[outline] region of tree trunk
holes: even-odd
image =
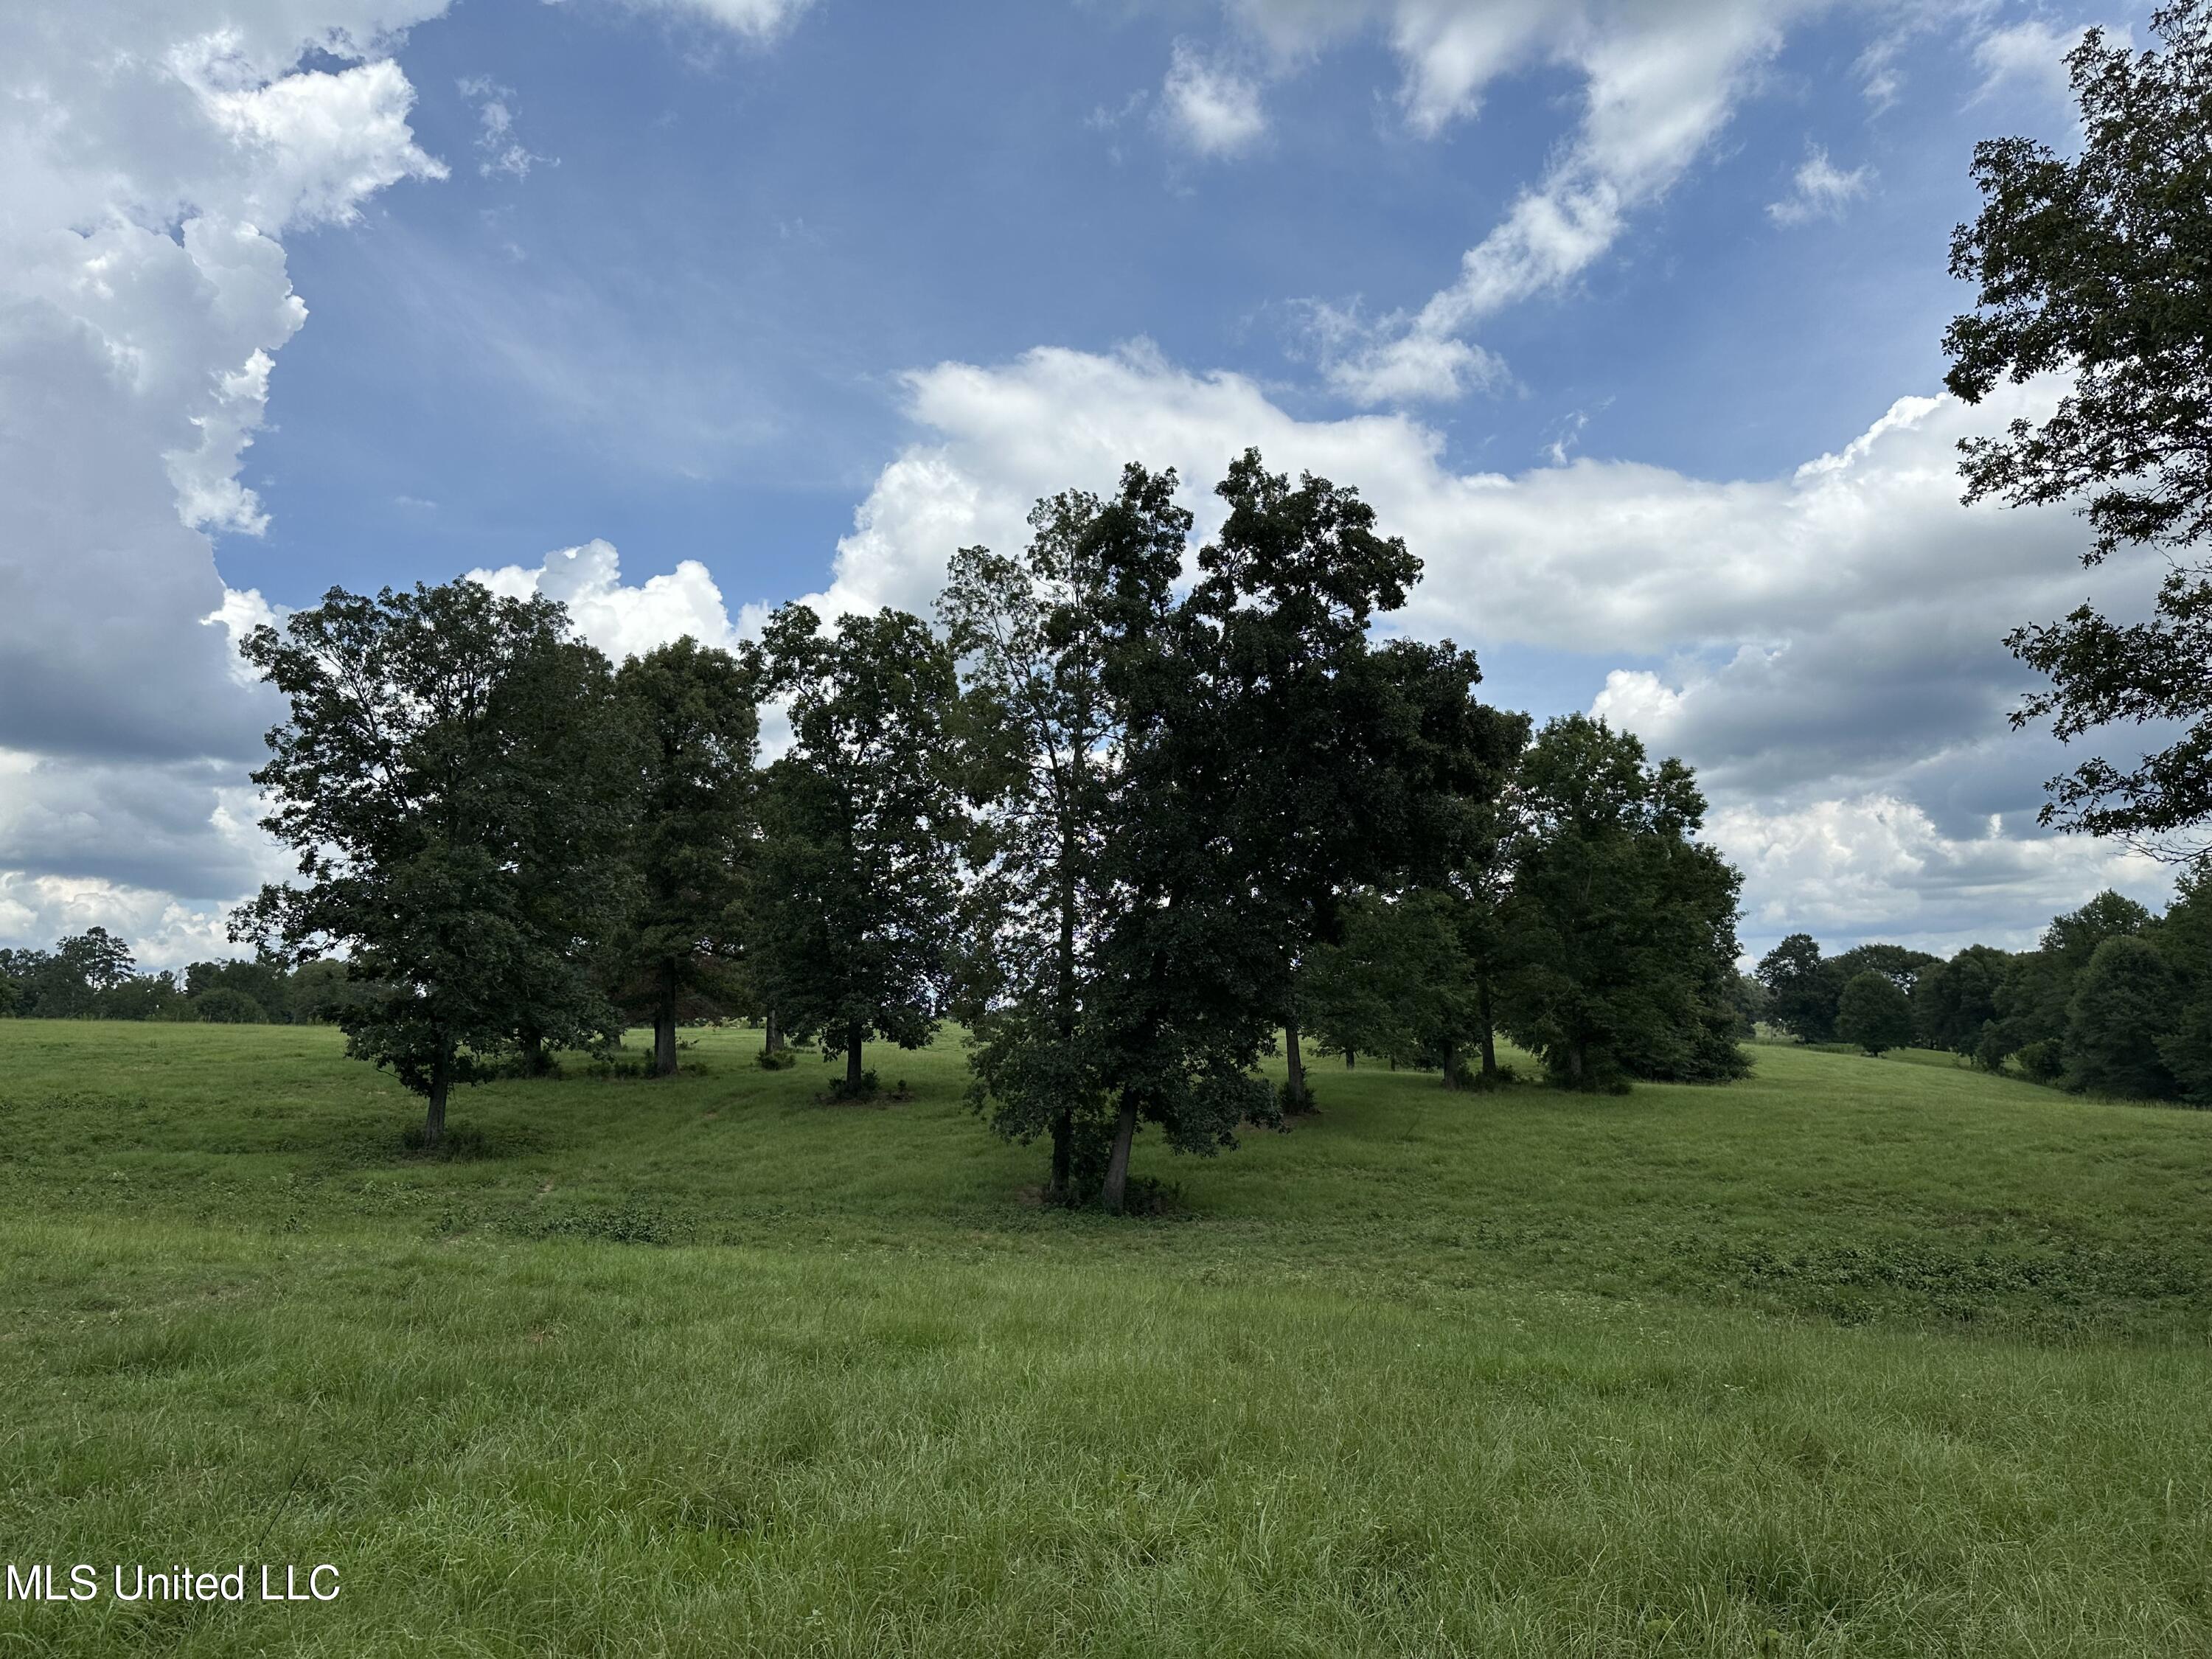
[[[653,1018],[654,1030],[654,1074],[664,1079],[677,1074],[677,971],[672,961],[661,963]]]
[[[1128,1166],[1137,1121],[1137,1103],[1133,1093],[1125,1090],[1121,1097],[1115,1133],[1102,1188],[1103,1203],[1109,1213],[1121,1214],[1125,1205]]]
[[[447,1101],[451,1084],[453,1054],[450,1045],[442,1043],[434,1061],[423,1130],[423,1143],[426,1148],[437,1146],[441,1141],[445,1132]]]
[[[1285,1095],[1286,1108],[1292,1111],[1304,1111],[1310,1103],[1300,1041],[1300,1033],[1296,1017],[1292,1015],[1285,1018],[1285,1029],[1287,1079]]]
[[[778,1015],[775,1008],[770,1007],[765,1014],[764,1051],[774,1052],[786,1046],[780,1027]]]
[[[1443,1085],[1448,1089],[1456,1089],[1459,1085],[1459,1072],[1458,1052],[1455,1044],[1447,1042],[1443,1044],[1442,1058],[1443,1065]]]
[[[863,1046],[864,1027],[855,1023],[848,1026],[846,1088],[849,1094],[857,1095],[862,1085],[863,1068]]]
[[[545,1051],[542,1035],[534,1030],[524,1032],[522,1039],[522,1055],[524,1075],[529,1078],[543,1078],[550,1070],[550,1061]]]
[[[1495,1082],[1498,1075],[1497,1060],[1491,990],[1487,980],[1478,980],[1478,1011],[1480,1026],[1481,1074],[1486,1082]]]
[[[1356,1057],[1354,1050],[1347,1046],[1344,1052],[1346,1069],[1350,1070],[1355,1069]]]
[[[1073,1130],[1072,1112],[1064,1108],[1054,1115],[1052,1125],[1053,1146],[1050,1195],[1059,1202],[1073,1202]]]

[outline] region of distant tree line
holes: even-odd
[[[125,943],[96,925],[84,933],[60,939],[51,951],[0,948],[0,1016],[238,1024],[329,1023],[337,1020],[346,985],[343,965],[337,962],[315,962],[292,968],[266,961],[227,959],[199,962],[171,972],[141,972]]]
[[[1945,958],[1892,945],[1871,943],[1827,958],[1809,934],[1792,934],[1760,961],[1749,988],[1753,1015],[1809,1043],[1850,1042],[1874,1053],[1909,1045],[1950,1052],[1987,1070],[2008,1070],[2072,1091],[2212,1105],[2212,872],[2186,875],[2164,917],[2111,890],[2051,922],[2034,950],[2013,953],[1977,944]]]
[[[653,1072],[673,1073],[683,1022],[741,1014],[765,1021],[764,1066],[789,1065],[797,1043],[844,1062],[831,1094],[866,1096],[865,1042],[921,1046],[950,1018],[969,1032],[974,1103],[1000,1134],[1049,1144],[1052,1196],[1121,1206],[1139,1130],[1202,1154],[1314,1104],[1306,1048],[1437,1068],[1449,1087],[1497,1084],[1500,1033],[1533,1054],[1560,1086],[1608,1090],[1635,1078],[1727,1079],[1744,1073],[1733,971],[1739,878],[1698,836],[1705,808],[1688,769],[1601,721],[1574,716],[1543,726],[1481,702],[1474,655],[1451,645],[1372,638],[1373,621],[1402,606],[1420,563],[1352,488],[1270,472],[1249,452],[1217,486],[1225,521],[1196,550],[1175,475],[1129,466],[1110,495],[1073,490],[1038,502],[1022,550],[961,549],[933,620],[892,610],[823,623],[793,604],[734,652],[684,640],[616,666],[575,635],[557,602],[502,598],[469,580],[367,597],[340,591],[245,640],[242,653],[289,705],[256,779],[271,805],[264,825],[298,856],[298,878],[267,887],[232,923],[258,958],[182,995],[248,997],[271,1018],[327,1010],[355,1055],[388,1069],[426,1101],[422,1139],[441,1138],[452,1089],[488,1075],[549,1071],[558,1050],[612,1044],[632,1021],[653,1028]],[[759,764],[762,710],[787,719],[789,747]],[[1289,1081],[1271,1090],[1256,1065],[1281,1051]],[[69,1012],[103,1012],[112,972]],[[17,1012],[62,1012],[37,991]]]

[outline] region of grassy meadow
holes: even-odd
[[[1432,1075],[1316,1067],[1322,1113],[1213,1160],[1176,1158],[1140,1138],[1136,1169],[1180,1188],[1168,1214],[1117,1220],[1037,1206],[1043,1151],[996,1143],[967,1109],[958,1043],[867,1059],[908,1101],[823,1105],[827,1067],[762,1072],[757,1031],[697,1032],[681,1079],[505,1082],[456,1097],[474,1156],[424,1159],[400,1146],[419,1106],[319,1029],[0,1022],[0,1555],[17,1564],[337,1564],[344,1589],[332,1603],[0,1603],[0,1653],[615,1655],[2183,1655],[2212,1650],[2212,1115],[2085,1102],[1912,1054],[1879,1060],[1761,1045],[1753,1080],[1722,1088],[1644,1086],[1623,1097],[1448,1094]]]

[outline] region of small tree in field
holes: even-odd
[[[335,1010],[351,1054],[387,1068],[426,1101],[425,1144],[442,1139],[450,1087],[473,1079],[479,1056],[514,1049],[528,1032],[553,1042],[579,1041],[608,1028],[614,1016],[597,988],[590,955],[625,890],[617,844],[627,807],[624,781],[612,763],[611,676],[599,653],[569,640],[565,611],[550,599],[511,599],[465,580],[365,598],[332,588],[321,605],[252,633],[241,653],[290,702],[290,715],[268,734],[273,758],[252,775],[273,804],[262,826],[299,854],[299,883],[269,886],[233,918],[232,932],[299,963],[343,950],[351,992]]]
[[[1906,1047],[1911,1041],[1914,1026],[1911,999],[1889,975],[1870,969],[1859,973],[1845,982],[1838,1003],[1835,1030],[1841,1040],[1857,1045],[1870,1055],[1878,1055],[1889,1049]]]

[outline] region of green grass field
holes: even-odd
[[[868,1055],[908,1103],[821,1105],[827,1070],[759,1071],[757,1032],[702,1032],[681,1079],[500,1084],[456,1100],[482,1155],[435,1162],[400,1149],[417,1105],[320,1030],[0,1022],[0,1554],[18,1564],[337,1565],[343,1590],[332,1603],[0,1603],[0,1653],[633,1655],[2192,1655],[2212,1644],[2212,1115],[2086,1103],[1942,1064],[1759,1047],[1750,1083],[1601,1097],[1450,1095],[1430,1075],[1320,1069],[1322,1115],[1212,1161],[1176,1159],[1140,1139],[1137,1170],[1181,1185],[1172,1214],[1117,1221],[1036,1207],[1042,1152],[997,1144],[964,1107],[958,1048]]]

